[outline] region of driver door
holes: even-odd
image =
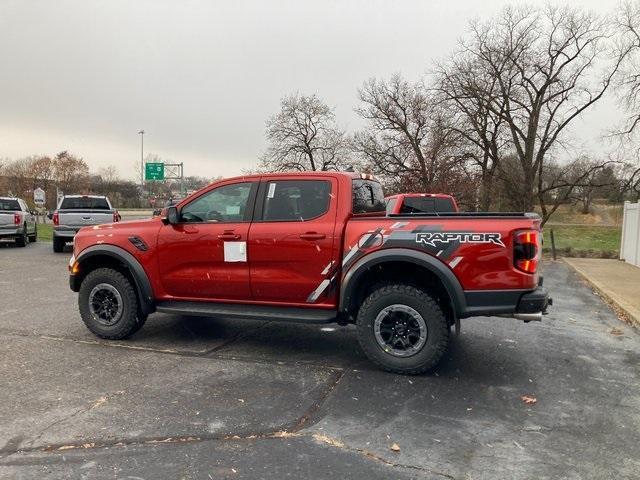
[[[251,298],[248,264],[246,260],[246,244],[258,182],[241,182],[216,186],[179,208],[179,224],[163,225],[159,233],[158,241],[159,253],[159,269],[161,273],[162,284],[167,294],[177,298],[188,300],[214,300],[219,301]]]

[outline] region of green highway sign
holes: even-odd
[[[147,181],[164,180],[165,176],[164,169],[164,163],[145,163],[145,180]]]

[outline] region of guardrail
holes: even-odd
[[[620,259],[625,261],[633,265],[640,267],[640,202],[633,204],[627,201],[624,204]]]

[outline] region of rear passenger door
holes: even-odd
[[[254,220],[249,230],[248,255],[250,265],[251,287],[254,300],[268,302],[294,304],[335,305],[335,294],[330,283],[337,266],[338,245],[334,238],[334,232],[338,183],[335,178],[323,176],[316,179],[273,179],[263,180],[259,189]]]

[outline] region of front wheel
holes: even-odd
[[[435,367],[446,351],[449,341],[449,322],[438,302],[432,295],[414,286],[401,284],[387,284],[378,288],[369,295],[360,307],[357,318],[358,341],[368,358],[377,365],[388,371],[404,374],[421,374]]]
[[[145,324],[146,316],[141,314],[136,295],[136,290],[127,277],[118,271],[110,268],[100,268],[90,272],[84,279],[80,287],[78,301],[82,319],[88,329],[101,338],[112,339],[122,339],[128,337],[139,330]]]

